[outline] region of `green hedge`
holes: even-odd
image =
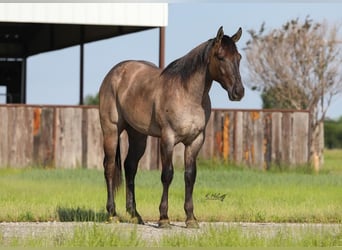
[[[337,148],[342,148],[342,117],[341,117],[337,120],[325,120],[324,125],[324,135],[325,147],[330,149]]]

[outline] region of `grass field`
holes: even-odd
[[[297,170],[280,170],[274,169],[268,172],[262,172],[245,168],[239,168],[211,162],[199,162],[198,171],[194,194],[195,213],[199,221],[256,222],[299,222],[322,223],[342,223],[342,150],[325,152],[325,166],[319,174],[307,169]],[[103,171],[79,169],[66,170],[60,169],[18,169],[2,168],[0,172],[0,221],[88,221],[103,222],[108,218],[105,211],[106,193]],[[197,239],[185,238],[181,235],[170,238],[165,238],[157,245],[168,246],[212,246],[215,242],[224,246],[342,246],[341,230],[334,237],[328,232],[320,232],[319,237],[313,232],[300,232],[300,240],[293,240],[289,232],[279,232],[275,237],[266,239],[258,236],[247,239],[242,237],[239,229],[209,231]],[[161,194],[160,171],[139,171],[136,180],[136,192],[137,208],[145,221],[157,221],[159,217],[158,208]],[[139,240],[134,232],[123,242],[112,236],[108,239],[108,232],[97,230],[79,230],[73,237],[63,241],[62,246],[78,246],[77,242],[83,246],[101,246],[124,245],[128,242],[132,245],[142,246],[146,244]],[[169,208],[169,216],[172,221],[184,221],[185,217],[183,209],[184,195],[183,169],[177,169],[170,189]],[[125,211],[125,193],[123,187],[119,192],[117,198],[117,208],[122,220],[130,220]],[[47,244],[59,245],[45,239],[29,239],[26,243],[13,241],[10,245],[43,246]]]
[[[279,171],[263,172],[247,169],[236,168],[218,164],[200,163],[198,167],[198,174],[194,194],[195,214],[200,221],[281,222],[299,222],[342,223],[342,166],[341,151],[327,151],[326,156],[326,163],[323,171],[317,174],[300,171]],[[0,169],[0,221],[104,221],[106,217],[105,207],[106,197],[105,183],[102,171],[79,169],[68,170],[56,169],[33,169]],[[139,171],[136,180],[136,192],[137,208],[144,220],[153,221],[158,220],[158,208],[161,195],[160,171]],[[174,221],[183,221],[185,217],[183,209],[184,191],[183,170],[175,170],[175,177],[170,189],[169,208],[170,219]],[[125,210],[125,195],[123,187],[119,192],[116,200],[118,211],[123,220],[128,219]]]

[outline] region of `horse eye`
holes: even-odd
[[[240,61],[242,58],[241,54],[238,54],[238,60]]]
[[[225,58],[223,56],[217,55],[217,59],[221,61],[223,61]]]

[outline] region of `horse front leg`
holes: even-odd
[[[163,228],[164,227],[169,227],[170,223],[168,216],[168,197],[169,187],[171,183],[173,178],[174,172],[172,161],[173,148],[174,146],[173,140],[166,140],[168,139],[162,137],[161,140],[160,147],[162,166],[161,180],[163,187],[162,197],[161,200],[159,208],[160,214],[160,218],[158,223],[159,227]]]
[[[197,221],[194,215],[193,196],[193,190],[196,178],[196,160],[198,153],[202,146],[204,141],[204,135],[202,132],[193,142],[185,147],[185,170],[184,174],[185,188],[185,199],[184,208],[186,215],[186,226],[189,228],[198,228],[199,226]]]

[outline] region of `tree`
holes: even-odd
[[[304,109],[304,110],[308,109],[307,105],[308,101],[308,97],[302,88],[298,88],[297,86],[293,86],[293,88],[284,88],[284,86],[272,86],[265,90],[261,94],[262,101],[264,109]]]
[[[337,148],[342,148],[342,116],[337,120],[326,119],[324,123],[324,139],[326,147],[330,149]]]
[[[307,17],[304,22],[300,22],[299,19],[292,20],[286,23],[280,28],[266,32],[265,23],[262,24],[259,31],[249,30],[251,39],[247,41],[245,51],[247,59],[247,65],[249,69],[250,87],[254,90],[261,91],[265,101],[279,105],[284,108],[305,109],[310,110],[312,118],[312,142],[318,141],[317,138],[321,133],[322,123],[333,98],[342,92],[342,78],[341,70],[342,56],[340,44],[341,43],[338,39],[338,25],[329,27],[326,22],[320,23],[316,23]],[[322,154],[313,148],[311,153],[316,154],[321,158]]]
[[[99,96],[98,92],[95,96],[91,95],[87,95],[84,100],[84,104],[87,105],[98,105],[99,103]]]

